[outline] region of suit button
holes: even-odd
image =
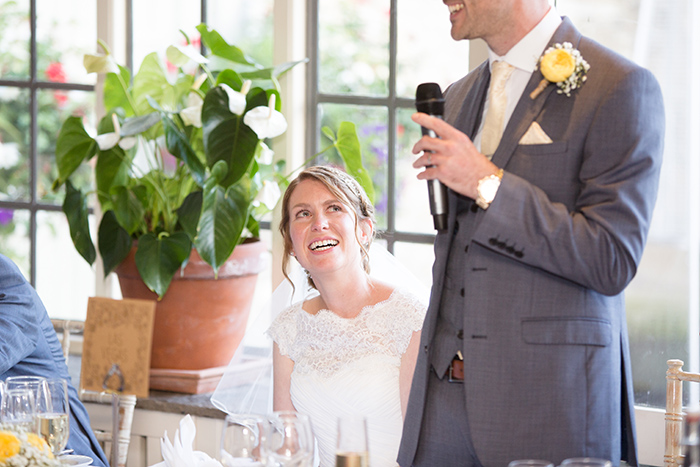
[[[479,207],[478,206],[476,203],[472,203],[472,204],[470,208],[471,212],[474,213],[478,212]]]
[[[510,246],[509,246],[505,248],[505,251],[508,253],[513,254],[515,250],[514,251],[514,247]]]
[[[428,351],[428,345],[425,345],[424,348],[424,353],[426,353],[427,355]]]
[[[490,245],[494,246],[498,244],[498,242],[497,238],[490,238],[488,241]]]
[[[460,294],[463,298],[465,295],[465,290],[466,289],[462,288],[460,290]]]
[[[464,251],[466,253],[468,252],[469,246],[470,245],[466,245]]]
[[[522,258],[524,255],[522,251],[517,251],[513,254],[518,258]]]
[[[504,249],[506,245],[505,242],[497,242],[497,247],[501,249]]]
[[[457,334],[457,338],[461,340],[463,339],[463,331],[464,330],[460,329]]]

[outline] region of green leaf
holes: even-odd
[[[178,219],[180,226],[187,233],[191,240],[194,240],[197,234],[197,229],[202,209],[202,200],[203,196],[201,191],[198,191],[191,193],[186,197],[181,206],[177,209]]]
[[[217,75],[216,85],[226,84],[233,89],[240,92],[244,80],[241,77],[237,72],[231,69],[225,69]]]
[[[259,141],[255,132],[245,125],[240,117],[230,112],[228,105],[228,96],[219,86],[209,91],[205,97],[202,112],[203,135],[207,164],[211,169],[217,161],[225,161],[229,169],[226,179],[222,182],[222,186],[229,186],[241,179],[248,169],[253,158]]]
[[[144,220],[145,212],[144,208],[137,194],[123,186],[117,186],[112,189],[114,213],[119,224],[127,231],[129,235],[134,234],[139,228]]]
[[[356,131],[355,123],[350,122],[341,122],[339,127],[337,140],[334,145],[341,156],[346,166],[346,171],[356,179],[363,188],[371,201],[374,202],[375,193],[371,177],[367,170],[363,167],[360,143]]]
[[[104,213],[98,231],[98,246],[103,262],[104,273],[105,277],[117,267],[126,257],[131,249],[132,241],[129,234],[119,223],[114,212],[110,210]]]
[[[253,66],[260,66],[252,59],[244,54],[242,50],[235,46],[228,44],[218,32],[212,29],[211,30],[204,24],[200,24],[195,28],[201,33],[201,38],[210,50],[212,54],[237,63]]]
[[[66,185],[66,193],[62,209],[68,220],[70,235],[76,249],[83,258],[91,265],[95,262],[96,252],[90,233],[88,218],[89,213],[86,198],[80,190],[74,188],[71,182],[67,180]]]
[[[139,237],[135,258],[136,265],[140,275],[147,287],[158,295],[160,300],[166,292],[174,275],[188,258],[191,252],[192,245],[187,235],[183,232],[177,232],[171,235],[157,238],[154,234],[149,233]]]
[[[190,140],[184,132],[183,133],[167,113],[162,113],[162,122],[165,134],[166,142],[166,147],[171,154],[181,160],[183,160],[189,169],[195,181],[199,186],[203,185],[206,174],[206,170],[204,165],[199,158],[190,144]]]
[[[239,240],[247,221],[250,202],[250,180],[246,178],[226,189],[220,185],[210,184],[205,188],[201,216],[199,223],[198,234],[195,240],[195,245],[201,257],[216,270],[228,259]]]
[[[138,114],[145,114],[150,110],[150,106],[147,101],[147,96],[151,97],[158,102],[165,108],[174,109],[176,104],[172,90],[172,86],[167,79],[166,73],[160,60],[157,53],[153,52],[145,57],[138,72],[134,77],[133,89],[132,94],[135,101],[136,108]]]
[[[69,117],[63,124],[59,133],[56,145],[56,163],[58,168],[59,176],[57,181],[54,186],[55,189],[66,181],[75,170],[80,166],[82,162],[91,158],[97,151],[97,145],[93,138],[88,135],[84,128],[81,117]]]
[[[99,152],[95,169],[96,184],[98,192],[98,196],[101,204],[105,202],[107,195],[111,193],[114,186],[126,185],[131,164],[131,160],[127,155],[124,150],[117,145],[109,150]]]
[[[114,73],[108,73],[105,78],[104,88],[103,92],[104,98],[104,104],[106,109],[113,109],[120,108],[124,109],[126,116],[134,115],[135,111],[132,107],[128,97],[129,87],[131,76],[130,72],[126,67],[119,66],[120,73],[118,75]]]
[[[145,115],[126,119],[120,130],[121,137],[137,135],[142,133],[148,130],[159,122],[161,117],[158,112],[152,112]]]

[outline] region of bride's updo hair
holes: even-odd
[[[290,183],[285,192],[282,203],[282,215],[279,229],[284,241],[284,254],[282,264],[283,273],[288,280],[287,269],[293,248],[289,230],[290,218],[290,199],[294,190],[302,181],[311,180],[320,182],[343,204],[354,214],[356,239],[361,250],[362,258],[362,267],[368,275],[370,270],[368,250],[374,238],[376,221],[375,220],[374,207],[360,184],[351,176],[345,172],[330,166],[313,166],[304,170]],[[357,231],[360,221],[370,220],[372,227],[372,231],[366,244],[362,243],[357,235]],[[309,284],[315,288],[313,280],[309,275]]]

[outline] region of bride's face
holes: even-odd
[[[316,281],[322,273],[357,268],[362,271],[360,247],[358,241],[367,242],[368,236],[368,222],[361,222],[360,228],[355,228],[355,216],[348,206],[340,202],[321,182],[314,180],[303,180],[294,190],[290,198],[289,207],[290,222],[289,230],[294,254],[299,262],[311,275]]]

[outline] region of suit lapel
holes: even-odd
[[[541,94],[534,99],[530,98],[530,94],[544,78],[539,67],[533,73],[506,127],[501,141],[492,159],[494,163],[500,167],[505,167],[512,156],[520,140],[542,110],[551,93],[556,92],[556,86],[550,83]],[[547,48],[556,43],[571,42],[576,47],[581,39],[581,35],[568,18],[564,17],[562,23],[555,32]]]

